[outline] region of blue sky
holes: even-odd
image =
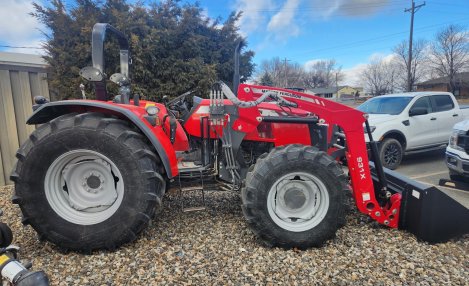
[[[408,38],[410,19],[410,13],[405,13],[404,9],[410,7],[411,0],[261,0],[230,0],[226,1],[208,0],[199,0],[200,5],[206,12],[209,17],[225,19],[231,11],[245,11],[239,23],[241,32],[248,39],[248,47],[256,52],[254,61],[258,64],[263,60],[278,56],[303,65],[319,59],[335,59],[347,75],[346,81],[353,83],[355,74],[373,55],[388,56],[392,53],[392,48],[401,41]],[[2,0],[2,8],[0,12],[0,39],[0,45],[22,46],[35,47],[44,39],[39,31],[40,23],[26,14],[32,10],[30,0]],[[425,5],[416,13],[415,22],[414,39],[432,39],[437,31],[449,24],[458,24],[469,28],[469,0],[427,0]],[[40,53],[38,49],[16,49],[0,48],[0,50],[6,50],[30,53]],[[195,1],[183,0],[182,3]],[[46,2],[46,0],[39,0],[36,2]],[[416,4],[424,3],[417,0]]]

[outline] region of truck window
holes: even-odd
[[[373,98],[369,100],[357,107],[357,109],[363,112],[371,114],[386,114],[395,115],[400,114],[412,99],[412,98],[407,96],[397,97],[379,96]]]
[[[432,111],[432,109],[430,99],[428,96],[426,96],[417,100],[412,106],[410,110],[421,107],[421,108],[425,108],[427,109],[427,113],[431,113]]]
[[[454,108],[454,105],[453,101],[449,95],[433,95],[432,98],[434,106],[435,111],[438,112],[450,110]]]

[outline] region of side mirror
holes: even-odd
[[[104,75],[103,74],[99,69],[92,67],[88,66],[81,69],[79,74],[85,79],[91,82],[100,82],[104,79]]]
[[[428,111],[426,107],[413,107],[415,108],[411,108],[411,110],[409,112],[409,116],[416,116],[421,115],[428,114]]]
[[[119,73],[114,73],[116,74],[111,75],[110,80],[120,86],[126,86],[130,85],[130,81],[129,77],[123,74]]]

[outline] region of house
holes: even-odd
[[[438,91],[451,92],[449,83],[449,79],[446,75],[446,77],[442,77],[433,79],[417,84],[417,91]],[[457,74],[455,78],[456,88],[453,94],[458,97],[469,97],[469,72],[463,72],[458,74]]]
[[[342,100],[353,99],[357,96],[360,96],[363,92],[363,88],[359,87],[343,86],[340,86],[336,87],[315,88],[308,90],[309,93],[313,93],[318,96],[331,99],[340,99]]]

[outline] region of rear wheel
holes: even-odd
[[[393,138],[386,138],[381,142],[380,147],[380,157],[382,165],[387,168],[393,170],[397,168],[400,164],[402,160],[403,154],[403,149],[401,143],[397,140]]]
[[[243,211],[248,223],[257,236],[268,245],[288,248],[297,247],[302,249],[313,246],[319,246],[334,235],[344,221],[346,200],[345,195],[345,176],[338,163],[325,153],[319,151],[314,147],[298,145],[290,145],[286,147],[275,148],[265,158],[259,158],[253,169],[247,174],[245,186],[242,190]]]
[[[136,235],[146,227],[157,208],[161,207],[161,200],[165,187],[161,165],[158,158],[145,143],[142,135],[138,133],[124,121],[112,118],[108,118],[96,113],[64,115],[38,128],[17,153],[18,163],[11,179],[15,181],[15,195],[12,202],[18,203],[23,213],[23,223],[29,223],[37,231],[40,237],[66,249],[90,251],[94,249],[113,249],[136,238]]]

